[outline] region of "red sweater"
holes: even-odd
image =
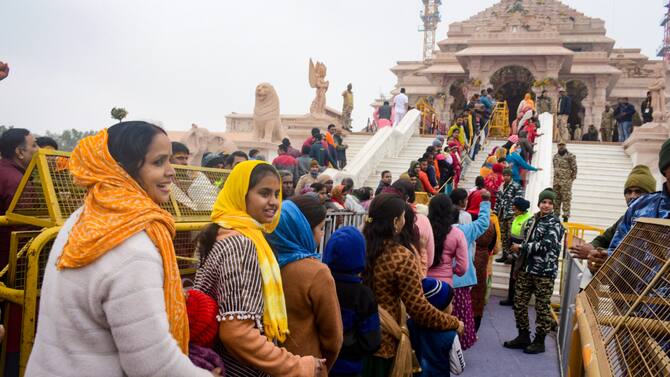
[[[432,195],[436,195],[436,190],[434,189],[430,183],[429,179],[426,172],[425,172],[421,170],[420,169],[418,177],[424,189],[424,191],[428,192]]]

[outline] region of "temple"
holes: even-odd
[[[397,88],[405,87],[411,103],[415,103],[422,97],[432,97],[437,112],[442,121],[449,122],[453,115],[453,109],[461,108],[465,100],[482,89],[492,88],[499,97],[507,100],[511,108],[515,108],[525,93],[532,91],[537,95],[545,89],[549,96],[556,98],[558,88],[563,86],[579,106],[574,106],[570,124],[593,125],[599,126],[605,104],[615,102],[618,97],[626,97],[638,108],[652,82],[665,75],[663,61],[651,60],[638,49],[630,48],[614,49],[615,41],[607,36],[604,20],[589,17],[555,0],[503,0],[464,21],[450,23],[446,39],[437,42],[438,49],[429,61],[399,61],[391,70],[397,77]]]

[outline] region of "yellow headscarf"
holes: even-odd
[[[153,201],[141,187],[112,157],[107,146],[108,135],[106,128],[95,135],[84,138],[73,151],[69,163],[69,168],[77,184],[88,189],[80,217],[70,232],[67,242],[57,263],[58,269],[69,268],[79,268],[89,265],[133,235],[144,230],[160,252],[163,264],[164,276],[163,285],[166,309],[170,331],[184,353],[188,355],[189,327],[181,281],[172,240],[175,234],[175,226],[173,217]]]
[[[263,294],[264,304],[263,323],[265,335],[269,338],[284,342],[288,333],[288,323],[280,270],[273,252],[262,232],[272,233],[279,223],[281,208],[281,200],[274,219],[270,224],[261,224],[251,217],[246,210],[246,199],[252,170],[259,164],[267,164],[267,162],[256,160],[250,160],[237,164],[226,180],[223,188],[220,192],[214,205],[211,217],[211,221],[224,228],[235,230],[251,240],[255,246],[263,282]]]

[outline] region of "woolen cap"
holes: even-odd
[[[453,288],[447,283],[437,279],[428,277],[422,280],[422,286],[425,297],[433,306],[440,310],[444,310],[451,302],[453,298]]]
[[[194,289],[187,291],[186,303],[186,307],[189,325],[190,342],[205,347],[212,347],[216,338],[219,329],[217,317],[218,307],[217,303],[212,297],[205,293]]]
[[[334,273],[340,273],[357,274],[363,271],[365,266],[365,255],[366,249],[365,240],[362,234],[357,228],[350,226],[345,226],[334,232],[328,241],[325,247],[322,260]]]
[[[663,174],[664,174],[665,169],[669,167],[670,165],[670,138],[663,143],[659,155],[659,169],[662,175]]]
[[[530,202],[527,200],[521,197],[515,197],[513,201],[513,206],[514,206],[518,209],[523,212],[527,211],[530,207]]]
[[[508,175],[512,176],[513,174],[512,169],[508,167],[508,168],[503,169],[502,174],[504,175]]]
[[[554,201],[555,203],[557,195],[556,193],[552,188],[546,188],[539,194],[538,205],[544,200],[547,199],[551,199],[553,203]]]
[[[646,192],[646,193],[650,193],[656,191],[656,180],[653,176],[649,168],[645,165],[636,165],[631,171],[624,185],[624,191],[632,187],[637,187]]]

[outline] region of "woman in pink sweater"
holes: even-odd
[[[428,272],[428,276],[441,280],[448,283],[453,286],[453,275],[462,276],[468,270],[468,247],[466,239],[462,231],[452,225],[458,222],[458,212],[454,207],[449,197],[444,194],[439,194],[431,199],[429,206],[429,213],[428,217],[432,225],[435,243],[435,254]]]

